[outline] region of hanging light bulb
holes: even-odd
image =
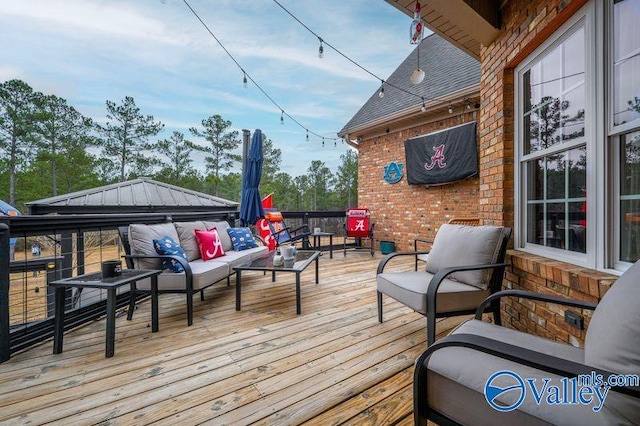
[[[380,90],[378,94],[379,98],[384,98],[384,80],[381,80],[381,85]]]
[[[325,139],[326,138],[322,137],[322,147],[326,146],[325,145]]]
[[[284,112],[282,109],[281,111],[280,124],[283,125],[284,123]]]
[[[337,147],[337,142],[334,138],[334,147]]]
[[[452,105],[451,107],[451,103],[449,103],[448,110],[449,114],[452,114],[453,110]]]
[[[421,111],[423,113],[425,113],[427,109],[426,106],[424,98],[422,98],[422,102]]]
[[[304,129],[306,130],[306,142],[309,142],[309,136],[308,129]]]
[[[466,106],[467,110],[471,110],[472,108],[470,100],[467,97],[466,102]]]
[[[420,83],[424,80],[425,75],[424,71],[419,68],[416,68],[411,74],[409,78],[411,83],[415,85],[419,84]]]
[[[410,82],[415,85],[420,84],[424,79],[425,75],[424,71],[420,69],[420,45],[419,45],[416,50],[417,60],[417,67],[411,74],[409,78]]]
[[[247,77],[245,72],[243,71],[244,76],[243,77],[243,88],[245,88],[245,90],[248,86],[248,82]]]
[[[324,56],[324,53],[323,42],[322,38],[318,37],[320,44],[318,50],[318,56],[321,60]]]

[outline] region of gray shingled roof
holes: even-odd
[[[26,203],[31,214],[62,213],[68,214],[87,213],[126,213],[170,212],[225,211],[236,209],[239,204],[232,201],[145,178],[139,178],[133,180],[67,194]]]
[[[412,107],[421,107],[423,96],[427,103],[434,98],[439,98],[466,88],[479,84],[481,74],[480,63],[475,59],[435,34],[424,38],[419,46],[411,52],[408,56],[386,81],[419,96],[414,96],[385,84],[384,98],[379,98],[377,90],[343,128],[338,134],[341,138],[354,129]],[[418,47],[420,50],[420,65],[425,74],[424,81],[415,86],[409,81],[409,77],[417,65],[417,57]]]

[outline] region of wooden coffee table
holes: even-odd
[[[301,297],[300,274],[304,270],[315,260],[315,283],[319,284],[319,266],[318,262],[321,252],[317,251],[311,251],[301,250],[297,252],[295,264],[289,268],[282,266],[273,266],[273,258],[276,251],[272,251],[253,261],[233,268],[236,273],[236,310],[241,311],[241,293],[242,271],[263,271],[272,273],[272,281],[275,282],[277,272],[287,272],[296,274],[296,311],[299,316],[301,313]]]

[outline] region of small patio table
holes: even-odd
[[[276,276],[276,272],[287,272],[296,274],[296,311],[299,316],[301,313],[301,297],[300,274],[310,264],[315,260],[315,283],[319,284],[319,266],[318,262],[321,252],[319,251],[305,251],[301,250],[297,252],[295,262],[293,266],[288,268],[283,266],[273,266],[273,258],[276,251],[271,251],[263,256],[243,265],[234,267],[236,274],[236,310],[241,311],[241,293],[242,271],[262,271],[266,272],[271,271],[272,275],[272,282],[275,282]]]
[[[116,288],[147,278],[151,278],[151,298],[152,332],[158,332],[158,301],[157,276],[163,271],[157,270],[125,269],[118,276],[107,278],[102,278],[102,272],[91,273],[50,282],[47,284],[55,289],[55,318],[54,343],[53,354],[62,353],[63,347],[63,341],[66,288],[97,288],[107,291],[106,316],[106,343],[105,356],[110,357],[114,356],[115,337]]]
[[[333,239],[334,233],[328,232],[315,232],[310,235],[313,237],[313,246],[316,247],[320,247],[321,239],[323,237],[329,237],[329,247],[330,259],[333,259]]]

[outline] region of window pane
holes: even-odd
[[[613,47],[614,53],[613,92],[614,124],[616,125],[631,121],[640,117],[640,79],[636,76],[640,75],[640,25],[640,0],[625,0],[614,2]]]
[[[640,258],[640,132],[634,132],[620,137],[620,155],[621,159],[620,174],[620,210],[621,214],[620,221],[621,225],[620,246],[621,260],[631,262],[633,262]]]
[[[578,138],[584,137],[585,133],[585,107],[584,84],[581,83],[564,95],[564,101],[565,109],[562,113],[562,141],[571,141]]]
[[[565,198],[565,186],[566,182],[565,167],[565,153],[552,155],[547,157],[547,199],[561,199]]]
[[[527,172],[528,176],[527,180],[528,184],[527,194],[529,200],[544,200],[544,158],[539,160],[531,161],[527,162]]]
[[[568,197],[572,199],[579,198],[586,198],[586,146],[581,147],[567,152],[567,156],[569,172],[568,175],[569,181],[568,190],[569,192]]]

